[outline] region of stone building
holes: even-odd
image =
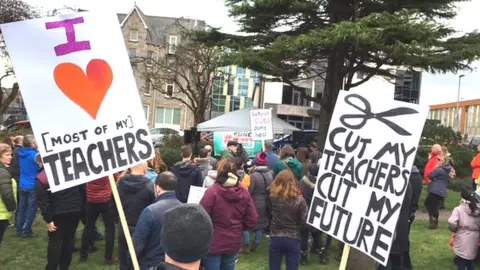
[[[179,23],[188,29],[205,25],[205,22],[191,19],[164,17],[145,15],[137,5],[127,14],[118,14],[118,17],[128,52],[131,58],[139,57],[144,58],[150,57],[156,60],[174,55],[176,46],[181,42],[180,35],[182,29],[178,27]],[[189,129],[193,124],[193,114],[186,106],[179,101],[152,89],[150,79],[146,78],[142,70],[146,66],[143,64],[136,64],[132,60],[132,66],[148,124],[152,128],[171,128],[175,130],[180,130]],[[174,91],[176,85],[166,83],[165,88],[172,89],[173,94],[178,98],[185,99],[185,95]]]

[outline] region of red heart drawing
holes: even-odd
[[[56,66],[54,72],[54,78],[57,85],[62,92],[70,99],[90,115],[94,119],[96,119],[97,114],[105,96],[111,86],[113,79],[113,73],[111,67],[105,60],[97,59],[93,59],[88,64],[86,68],[86,73],[78,65],[71,63],[62,63]]]

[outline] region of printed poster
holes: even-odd
[[[154,154],[152,143],[124,41],[116,14],[98,14],[90,12],[78,13],[18,22],[0,25],[8,49],[37,142],[52,192],[58,191],[88,182],[126,169],[152,158]]]
[[[251,158],[255,158],[258,153],[262,151],[262,141],[256,141],[251,138],[251,132],[214,132],[213,141],[214,155],[218,157],[221,156],[222,152],[227,148],[227,143],[232,140],[234,136],[239,136],[239,141],[242,145],[245,150]]]
[[[409,183],[409,177],[423,128],[428,112],[428,107],[394,100],[386,95],[379,99],[376,91],[340,91],[333,114],[327,137],[313,198],[306,223],[325,232],[346,244],[359,250],[383,265],[387,263],[402,202]]]

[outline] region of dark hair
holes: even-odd
[[[192,148],[190,146],[186,145],[182,147],[181,152],[183,158],[187,158],[191,157],[192,153]]]
[[[293,148],[289,145],[286,145],[282,147],[280,151],[280,159],[283,159],[289,157],[295,158],[295,152]]]
[[[159,174],[158,175],[156,179],[156,185],[158,185],[162,190],[169,191],[173,191],[176,189],[177,185],[177,177],[171,172],[163,172]]]
[[[208,154],[208,151],[205,149],[200,149],[199,153],[199,157],[202,158],[207,158]]]
[[[244,163],[242,158],[241,157],[237,157],[236,159],[235,157],[235,165],[237,170],[239,170],[243,169]]]
[[[309,156],[309,152],[308,148],[304,147],[301,147],[297,149],[297,153],[296,156],[297,160],[298,160],[302,163],[307,163],[309,159],[308,154]]]
[[[478,210],[478,204],[479,202],[475,193],[475,192],[468,188],[465,188],[461,190],[461,198],[467,201],[469,201],[469,207],[472,212],[474,212]]]
[[[236,175],[236,167],[233,159],[224,159],[220,161],[219,161],[217,165],[217,177],[216,182],[223,184],[227,181],[229,177],[227,174],[232,173]]]

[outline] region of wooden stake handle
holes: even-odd
[[[346,244],[344,246],[341,260],[339,270],[346,270],[347,263],[349,255],[350,250],[350,246]]]

